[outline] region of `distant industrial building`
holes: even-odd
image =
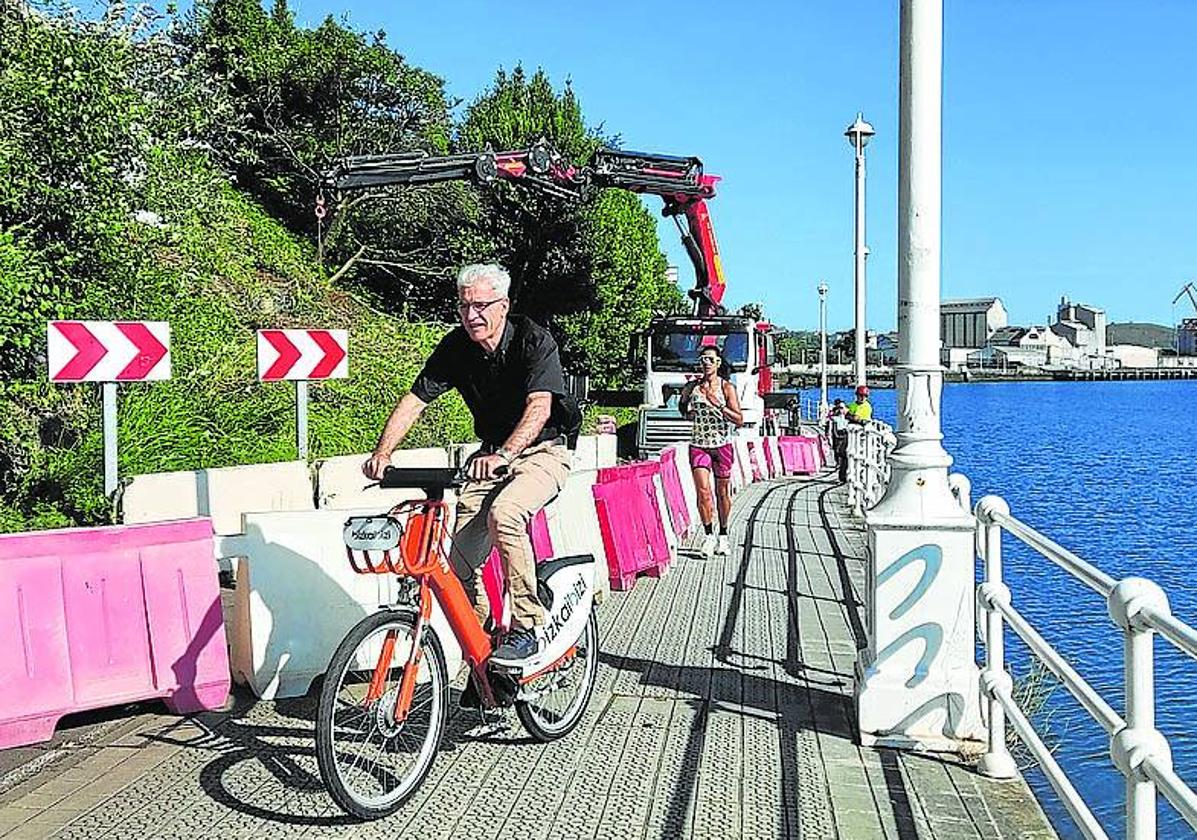
[[[942,346],[946,348],[982,348],[997,330],[1007,326],[1007,311],[998,297],[946,300],[941,303],[940,312]]]
[[[998,297],[946,300],[941,302],[940,310],[941,344],[941,363],[952,370],[966,365],[970,354],[986,346],[993,335],[1007,326],[1007,311]]]
[[[1057,321],[1051,325],[1051,330],[1056,334],[1066,339],[1078,352],[1078,358],[1083,357],[1104,358],[1106,354],[1106,339],[1107,323],[1105,311],[1088,305],[1069,302],[1068,297],[1062,297],[1057,312]]]
[[[1185,318],[1178,327],[1177,340],[1177,351],[1180,356],[1197,356],[1197,318]]]
[[[1122,339],[1110,344],[1107,338],[1107,317],[1104,310],[1090,305],[1071,302],[1066,296],[1061,298],[1054,317],[1047,325],[1013,326],[1006,324],[1007,312],[997,297],[944,301],[941,305],[941,363],[950,369],[975,368],[1012,368],[1019,367],[1092,370],[1173,366],[1197,365],[1197,318],[1185,319],[1178,331],[1178,356],[1157,347]]]

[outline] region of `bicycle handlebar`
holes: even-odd
[[[459,468],[449,467],[401,467],[387,466],[377,486],[384,489],[409,488],[422,490],[431,497],[442,493],[446,489],[456,489],[473,480],[470,476],[466,467]],[[510,468],[502,466],[495,470],[494,476],[502,478],[508,474]]]

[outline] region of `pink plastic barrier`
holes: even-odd
[[[823,468],[826,465],[827,461],[823,438],[817,435],[815,436],[804,436],[803,439],[808,441],[816,467],[816,471]]]
[[[773,441],[767,438],[762,440],[762,449],[768,474],[771,478],[775,478],[783,474],[775,460],[773,452]]]
[[[779,444],[782,455],[783,465],[788,473],[815,474],[820,470],[824,462],[819,439],[814,437],[791,436],[779,438]]]
[[[677,462],[677,450],[671,447],[665,449],[660,453],[661,477],[662,486],[674,533],[679,540],[688,536],[691,526],[688,507]]]
[[[140,525],[73,529],[0,536],[0,686],[0,749],[50,739],[59,718],[67,713],[162,697],[171,711],[184,714],[222,706],[230,688],[230,673],[209,518]]]
[[[507,627],[510,620],[506,602],[503,596],[505,585],[505,578],[498,549],[493,547],[483,566],[482,577],[484,588],[487,594],[493,615],[498,615],[502,626]],[[553,558],[554,550],[545,512],[540,509],[533,518],[528,528],[531,539],[535,558],[538,564]]]
[[[660,464],[653,462],[642,462],[625,466],[599,469],[597,482],[592,489],[596,503],[596,510],[607,556],[610,585],[614,591],[630,588],[637,574],[642,572],[658,577],[664,573],[670,560],[670,553],[658,504],[653,476],[660,472]]]

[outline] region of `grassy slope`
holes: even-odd
[[[126,299],[83,301],[75,317],[167,320],[171,324],[173,374],[169,382],[123,385],[120,390],[119,423],[120,473],[124,476],[150,472],[294,459],[294,386],[287,383],[260,384],[256,379],[255,330],[270,327],[348,328],[350,332],[350,378],[311,385],[309,414],[314,458],[370,449],[387,415],[445,329],[444,325],[406,324],[375,313],[350,296],[331,287],[308,248],[202,164],[178,160],[158,168],[152,206],[168,208],[162,229],[134,224],[121,233],[129,267]],[[44,382],[0,383],[0,461],[10,466],[0,478],[0,531],[109,521],[112,514],[100,493],[102,478],[99,388],[95,385],[50,386]],[[473,430],[463,405],[451,394],[433,404],[405,444],[409,446],[441,445],[469,438]]]

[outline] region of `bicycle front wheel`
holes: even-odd
[[[402,678],[415,640],[415,617],[409,614],[386,611],[367,617],[352,629],[334,654],[324,681],[318,709],[316,739],[318,765],[325,784],[336,802],[349,813],[363,819],[375,819],[394,813],[409,799],[430,772],[445,725],[449,697],[446,665],[442,648],[432,628],[426,624],[422,630],[414,690],[406,716],[401,721],[396,714]]]

